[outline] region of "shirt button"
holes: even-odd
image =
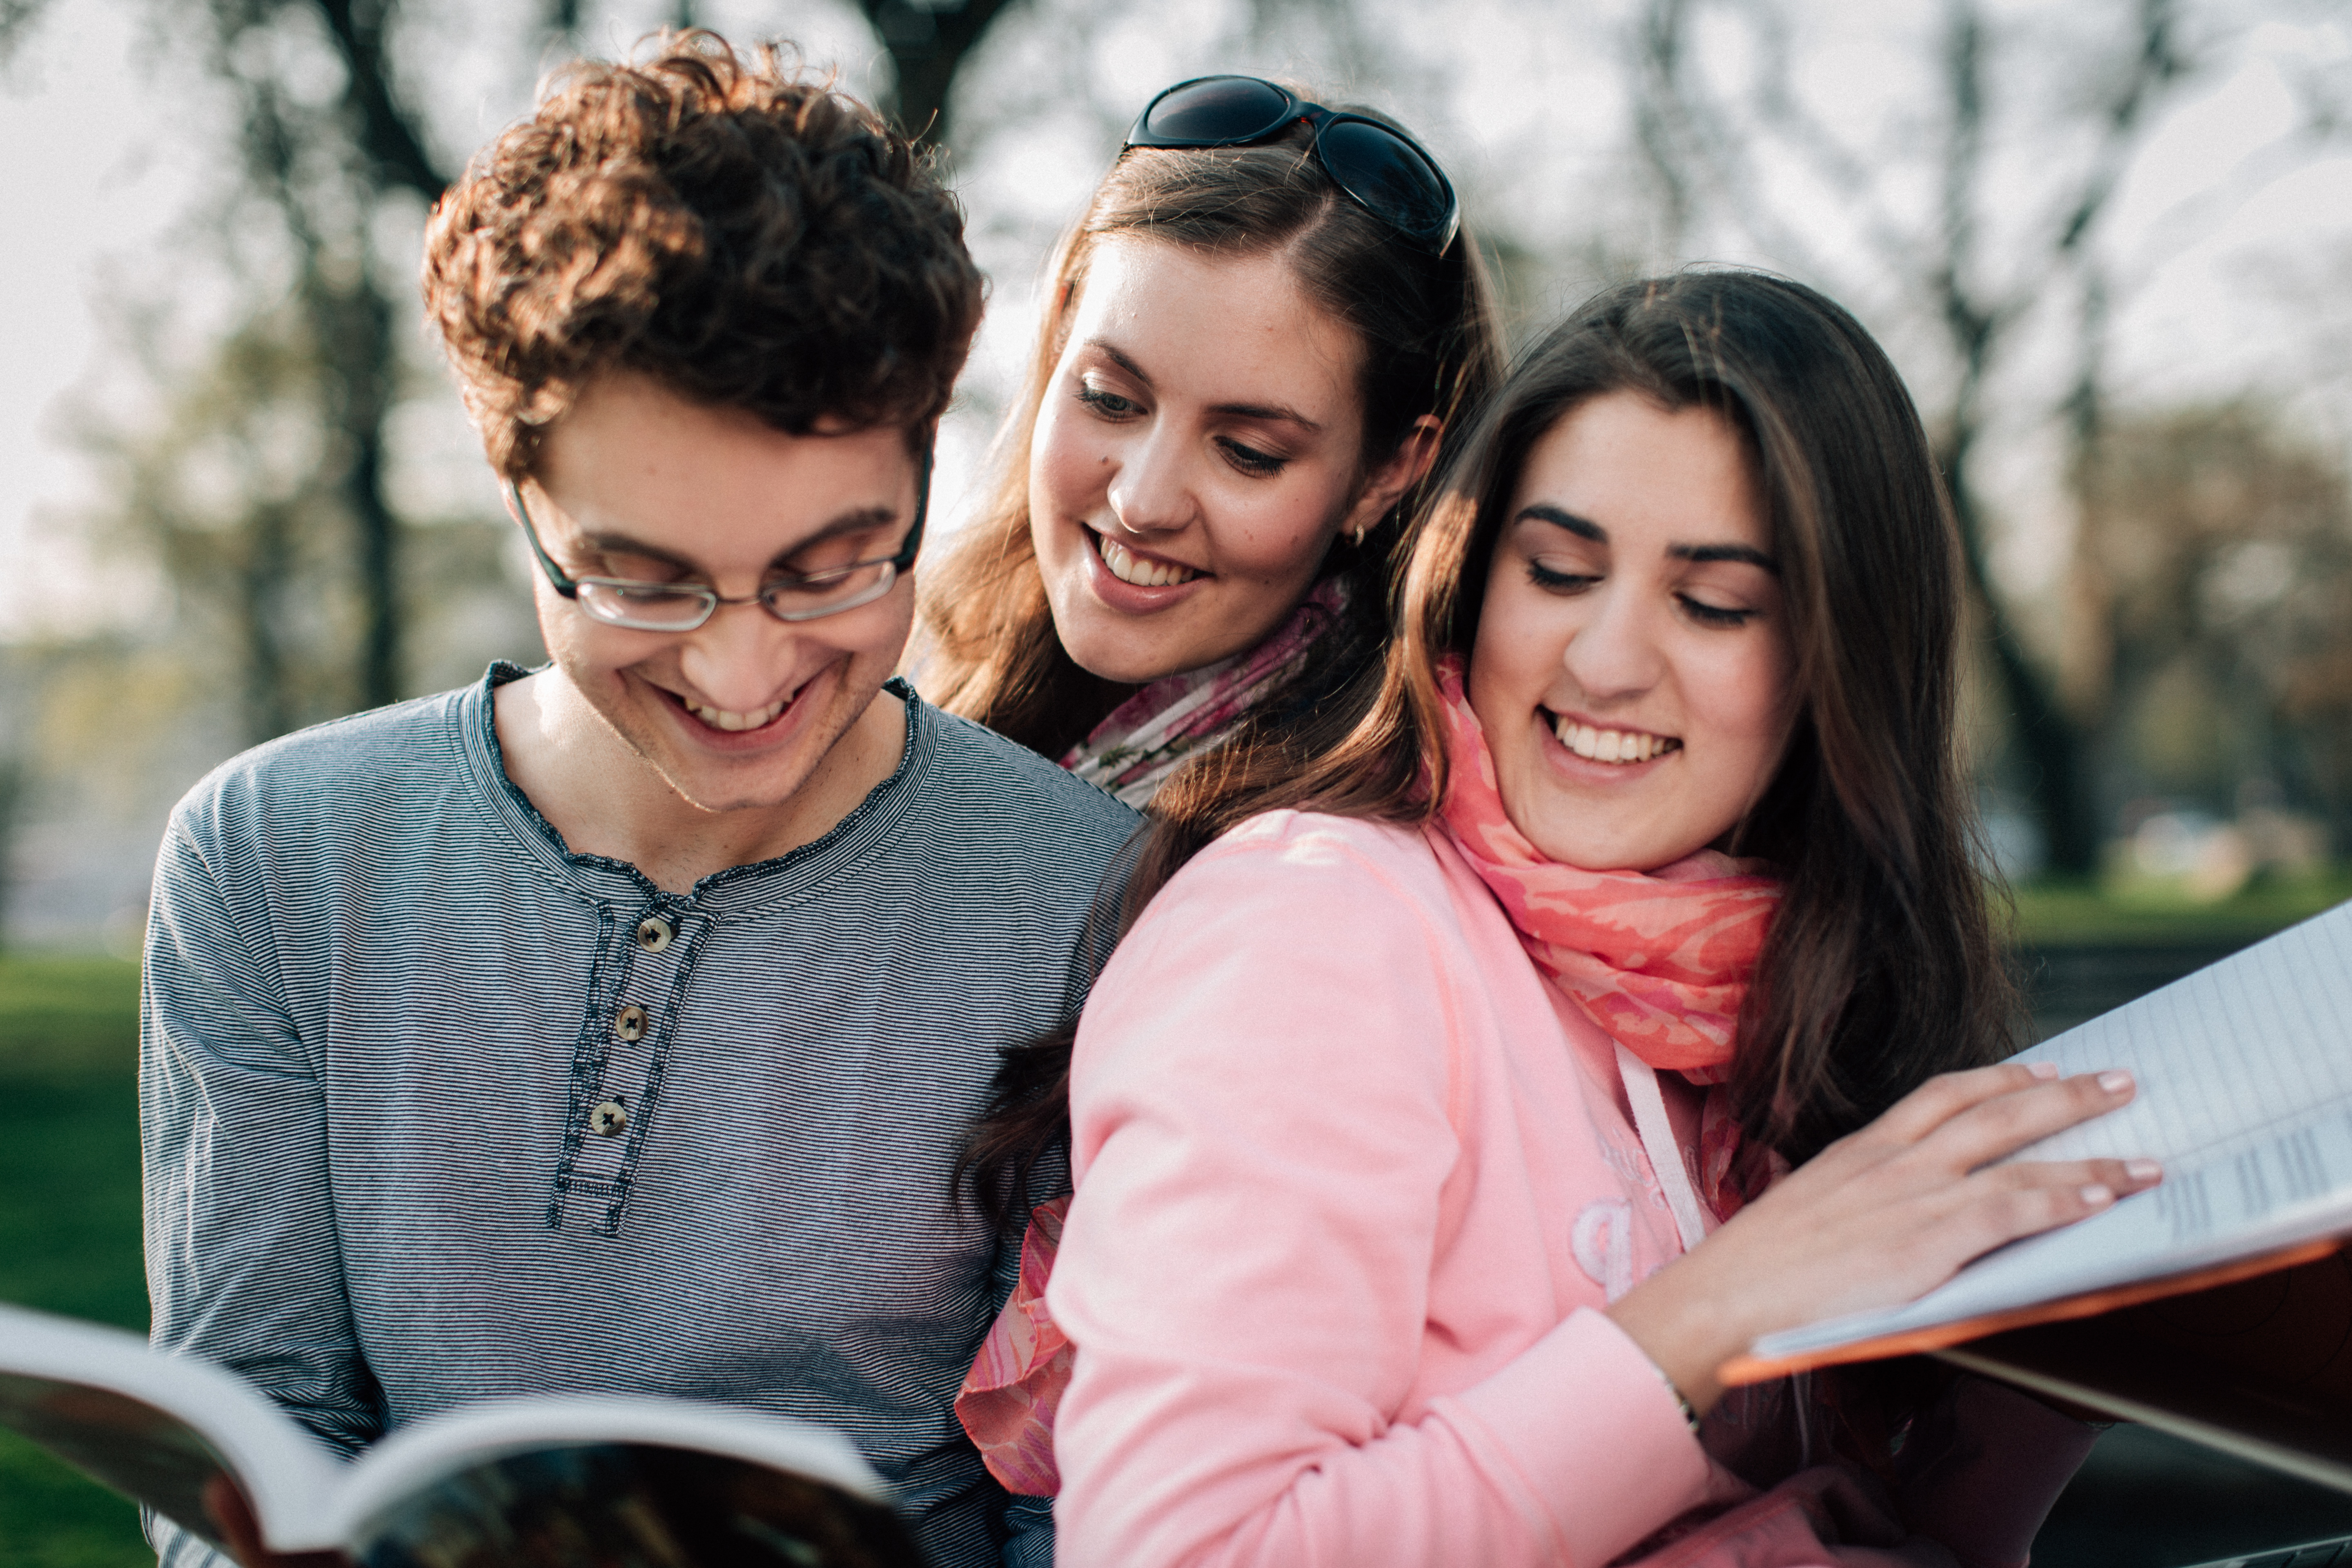
[[[618,1099],[603,1101],[592,1110],[589,1119],[591,1128],[601,1136],[611,1137],[620,1134],[627,1126],[628,1115],[626,1108]]]
[[[641,1038],[646,1030],[647,1015],[642,1007],[631,1005],[617,1009],[613,1021],[613,1034],[623,1042],[634,1042]]]
[[[640,947],[649,952],[658,952],[669,945],[675,934],[674,928],[667,921],[656,916],[648,916],[640,921],[635,929],[635,938]]]

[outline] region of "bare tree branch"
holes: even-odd
[[[950,142],[949,94],[962,62],[1006,7],[1007,0],[933,0],[927,5],[910,0],[859,0],[860,6],[891,58],[895,79],[888,107],[908,135],[940,146]]]
[[[0,0],[0,65],[5,65],[32,32],[46,5],[47,0]]]
[[[451,181],[426,151],[415,116],[398,98],[384,43],[397,0],[309,0],[341,54],[347,70],[346,108],[355,118],[354,138],[372,163],[375,183],[381,190],[404,186],[429,203],[436,201]]]

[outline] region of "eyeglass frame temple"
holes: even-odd
[[[919,457],[917,482],[918,497],[912,523],[899,551],[892,557],[851,563],[843,572],[863,565],[888,563],[896,574],[906,573],[915,563],[927,526],[929,500],[936,439],[936,430]],[[506,492],[531,550],[552,587],[563,599],[577,602],[581,584],[556,563],[539,539],[516,479],[505,479]],[[710,614],[721,604],[763,602],[764,592],[745,600],[728,600],[712,590],[702,590],[712,600]]]

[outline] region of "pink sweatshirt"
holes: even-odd
[[[1613,1043],[1542,980],[1490,894],[1440,832],[1282,812],[1247,822],[1193,860],[1154,900],[1097,984],[1078,1033],[1071,1090],[1076,1197],[1046,1299],[1078,1351],[1056,1425],[1058,1562],[1071,1568],[1603,1564],[1695,1506],[1757,1497],[1696,1442],[1658,1372],[1600,1309],[1682,1250],[1674,1218],[1626,1110]],[[2002,1413],[2042,1427],[2026,1457],[2056,1479],[1967,1477],[1940,1501],[1970,1498],[1962,1563],[2013,1561],[2088,1444],[2087,1430],[2035,1406]],[[1798,1550],[1841,1504],[1792,1495],[1772,1538]],[[1912,1554],[1740,1549],[1738,1561],[1914,1561]]]

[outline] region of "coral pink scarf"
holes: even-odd
[[[1728,1069],[1738,1017],[1781,888],[1777,879],[1762,874],[1762,865],[1704,849],[1655,871],[1590,871],[1549,860],[1511,822],[1498,791],[1493,759],[1464,690],[1460,661],[1448,658],[1438,670],[1447,728],[1448,786],[1441,818],[1448,834],[1495,894],[1538,969],[1606,1033],[1654,1069],[1681,1071],[1697,1082],[1721,1081]]]
[[[1458,661],[1440,670],[1447,722],[1448,790],[1440,825],[1496,897],[1538,968],[1603,1030],[1654,1068],[1682,1071],[1696,1081],[1718,1082],[1730,1062],[1738,1017],[1780,888],[1756,865],[1705,850],[1653,873],[1581,870],[1546,859],[1508,819],[1480,727],[1465,697]],[[1059,1490],[1052,1438],[1053,1417],[1069,1377],[1075,1351],[1045,1310],[1045,1292],[1070,1199],[1063,1197],[1037,1208],[1024,1242],[1019,1281],[960,1392],[955,1409],[992,1473],[1013,1492],[1048,1497]],[[1719,1089],[1710,1091],[1701,1124],[1699,1191],[1719,1219],[1738,1206],[1740,1195],[1729,1181],[1738,1132]]]

